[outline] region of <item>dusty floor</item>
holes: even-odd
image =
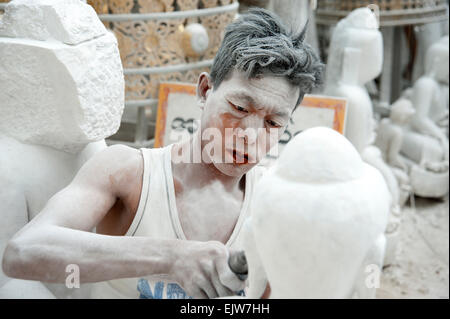
[[[445,200],[433,200],[415,197],[415,210],[409,203],[403,210],[400,239],[397,249],[397,255],[396,262],[384,269],[380,287],[377,294],[377,298],[449,298],[449,201],[447,196]]]

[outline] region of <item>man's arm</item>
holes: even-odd
[[[158,259],[167,262],[153,262],[145,257],[151,254],[151,248],[143,245],[144,239],[98,235],[89,232],[99,223],[118,199],[124,197],[127,188],[133,188],[139,192],[136,186],[142,178],[143,164],[139,151],[120,146],[113,146],[95,156],[84,165],[71,183],[51,198],[40,213],[11,239],[6,249],[3,265],[6,274],[15,277],[53,282],[65,282],[65,267],[69,264],[76,264],[80,266],[81,275],[83,282],[100,281],[115,278],[138,276],[152,269],[157,273],[169,268],[170,256]],[[130,265],[125,260],[133,258],[141,260],[136,264]],[[146,262],[152,263],[149,268]],[[165,252],[172,251],[165,248]]]
[[[122,146],[113,146],[97,154],[84,165],[70,184],[52,197],[42,211],[10,240],[4,254],[3,263],[4,272],[11,277],[49,282],[64,282],[67,275],[66,268],[68,264],[77,264],[80,269],[80,278],[82,282],[94,282],[122,278],[155,275],[166,275],[184,286],[187,292],[196,297],[212,297],[230,294],[232,289],[240,288],[241,282],[231,272],[227,264],[228,252],[224,245],[214,242],[195,242],[176,240],[164,240],[141,237],[107,236],[90,232],[102,219],[118,199],[127,200],[133,192],[140,192],[142,186],[143,162],[141,153],[137,150]]]

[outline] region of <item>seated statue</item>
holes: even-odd
[[[401,97],[391,106],[390,117],[382,119],[378,127],[375,144],[380,150],[386,163],[390,166],[400,186],[401,205],[404,205],[408,197],[412,190],[409,177],[409,170],[407,162],[400,152],[402,147],[404,134],[404,129],[414,115],[415,111],[410,101],[407,97],[409,89],[404,96]]]
[[[449,35],[443,37],[429,48],[426,53],[425,67],[425,74],[417,80],[414,87],[423,92],[419,97],[413,97],[415,106],[417,110],[433,121],[448,137],[449,129],[449,72],[448,68],[449,60]],[[434,131],[438,134],[428,133],[427,130],[434,132],[433,128],[427,128],[426,120],[420,121],[420,116],[413,118],[412,124],[415,129],[419,132],[433,136],[439,139],[443,138],[438,131]],[[425,89],[430,90],[427,95]],[[447,142],[447,151],[448,153],[448,140]]]
[[[445,36],[438,42],[432,45],[427,51],[425,63],[425,74],[416,81],[412,89],[410,99],[415,111],[415,113],[410,122],[405,128],[400,152],[406,157],[406,162],[410,168],[411,181],[415,194],[425,197],[433,197],[437,198],[445,196],[448,192],[449,151],[448,128],[449,92],[448,88],[449,74],[449,37]]]
[[[262,178],[256,186],[252,204],[251,216],[244,225],[245,235],[243,239],[248,268],[248,298],[268,297],[273,298],[370,298],[375,296],[378,279],[370,277],[381,273],[385,244],[385,234],[389,212],[389,192],[382,176],[378,170],[364,162],[354,146],[342,135],[330,129],[320,127],[307,130],[295,137],[286,147],[275,165]]]
[[[373,144],[375,140],[375,132],[372,102],[365,86],[369,82],[377,77],[381,73],[383,58],[383,44],[382,37],[375,14],[368,8],[360,8],[353,11],[338,23],[333,33],[330,45],[324,94],[331,96],[343,97],[347,98],[347,115],[344,135],[350,141],[360,154],[364,161],[378,169],[383,176],[390,192],[391,213],[393,224],[388,227],[387,242],[388,246],[385,263],[388,264],[392,262],[395,256],[395,240],[389,239],[398,237],[398,220],[400,215],[402,202],[398,182],[390,167],[384,162],[380,150]]]
[[[0,201],[2,205],[0,212],[0,261],[7,242],[13,235],[40,212],[48,200],[71,181],[82,164],[88,160],[93,154],[106,147],[104,139],[118,130],[124,105],[124,84],[122,67],[115,37],[107,31],[91,7],[79,0],[63,0],[59,1],[43,0],[14,0],[8,4],[0,22],[0,155]],[[0,268],[0,298],[40,298],[63,297],[73,294],[62,285],[45,286],[39,282],[11,279],[5,276]]]

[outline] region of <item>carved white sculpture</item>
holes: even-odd
[[[449,20],[448,19],[438,22],[432,23],[428,23],[420,25],[416,25],[414,29],[415,36],[417,40],[416,56],[415,57],[412,78],[414,82],[421,76],[425,73],[424,67],[425,65],[425,59],[426,53],[430,47],[445,35],[448,35],[449,31]]]
[[[401,202],[398,183],[391,169],[383,160],[380,150],[372,144],[375,140],[374,119],[371,99],[364,85],[378,76],[382,70],[383,52],[383,43],[377,19],[374,13],[369,8],[360,8],[353,11],[344,19],[338,23],[332,35],[327,66],[325,95],[344,97],[348,99],[345,135],[358,151],[366,162],[378,169],[385,179],[391,195],[391,211],[394,224],[388,227],[387,240],[388,245],[386,257],[386,264],[393,260],[394,244],[395,240],[389,238],[398,236],[397,218],[400,214],[400,206]]]
[[[389,192],[382,176],[377,170],[363,161],[357,151],[347,139],[331,129],[319,127],[307,130],[297,136],[287,145],[276,164],[265,174],[257,185],[252,203],[252,215],[245,225],[244,247],[249,267],[249,298],[260,298],[266,288],[266,276],[271,288],[270,298],[348,298],[357,296],[363,298],[374,297],[375,289],[366,286],[368,273],[366,271],[375,265],[381,266],[383,258],[385,243],[384,233],[389,212]]]
[[[449,80],[449,37],[445,36],[439,41],[431,46],[427,52],[425,62],[425,74],[416,81],[412,89],[411,100],[415,113],[408,127],[405,131],[401,151],[406,157],[411,171],[410,173],[411,183],[415,194],[426,197],[442,197],[448,193],[449,161],[448,121],[449,111],[449,90],[448,86]]]
[[[315,20],[315,16],[313,12],[316,8],[317,4],[315,0],[282,0],[284,1],[271,0],[268,6],[268,9],[274,12],[283,19],[286,25],[290,25],[293,31],[299,33],[305,26],[308,21],[308,27],[306,31],[305,41],[309,44],[318,52],[319,48],[316,25]]]
[[[391,168],[400,186],[400,202],[403,206],[412,190],[410,182],[408,164],[400,152],[402,147],[404,135],[404,129],[410,122],[415,113],[415,111],[410,101],[407,97],[410,90],[407,90],[391,107],[390,117],[382,119],[377,129],[377,135],[375,144],[381,151],[383,155],[383,158]]]
[[[390,167],[398,182],[400,190],[400,205],[403,206],[406,202],[408,198],[412,193],[412,188],[410,179],[408,166],[404,158],[400,152],[402,146],[404,135],[404,129],[415,113],[411,103],[407,97],[407,91],[405,95],[398,99],[391,107],[390,118],[382,119],[377,128],[377,135],[375,143],[377,147],[382,151],[383,158]],[[386,253],[385,264],[391,264],[395,258],[395,251],[399,238],[399,233],[401,225],[401,210],[392,210],[390,215],[389,224],[386,233],[388,236],[388,245]]]
[[[409,99],[404,96],[402,96],[391,106],[390,117],[382,119],[378,127],[376,142],[377,147],[381,150],[387,163],[393,167],[401,170],[402,172],[407,171],[407,164],[400,154],[401,147],[403,142],[403,128],[408,124],[415,113],[415,111]]]
[[[80,167],[93,154],[107,146],[103,140],[117,131],[124,106],[124,84],[122,67],[115,37],[105,29],[92,8],[79,0],[52,1],[48,0],[14,0],[8,4],[0,22],[0,181],[0,201],[2,205],[0,212],[0,259],[7,240],[39,212],[50,197],[69,183]],[[41,283],[8,279],[0,270],[0,298],[29,297],[36,298],[53,296]]]

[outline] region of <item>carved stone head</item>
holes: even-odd
[[[400,97],[393,105],[392,103],[390,114],[390,119],[395,123],[400,125],[404,125],[408,123],[412,118],[416,112],[413,106],[411,101],[405,97]]]
[[[335,131],[327,128],[312,128],[298,135],[287,145],[275,166],[265,174],[256,186],[251,208],[251,229],[253,240],[248,241],[246,252],[249,268],[250,289],[253,280],[258,287],[258,274],[265,271],[271,288],[271,298],[343,298],[350,297],[357,274],[363,263],[364,258],[375,241],[385,230],[389,210],[390,196],[383,178],[375,168],[363,162],[358,152],[346,138]],[[264,283],[257,289],[260,296],[264,287]],[[255,250],[261,260],[255,259]]]
[[[360,51],[360,62],[358,74],[358,83],[362,85],[376,78],[381,73],[383,58],[383,43],[376,15],[368,8],[360,8],[353,11],[344,19],[339,22],[335,28],[331,40],[327,68],[326,80],[327,84],[337,83],[341,78],[343,72],[342,68],[344,56],[344,52],[346,48],[352,48]]]

